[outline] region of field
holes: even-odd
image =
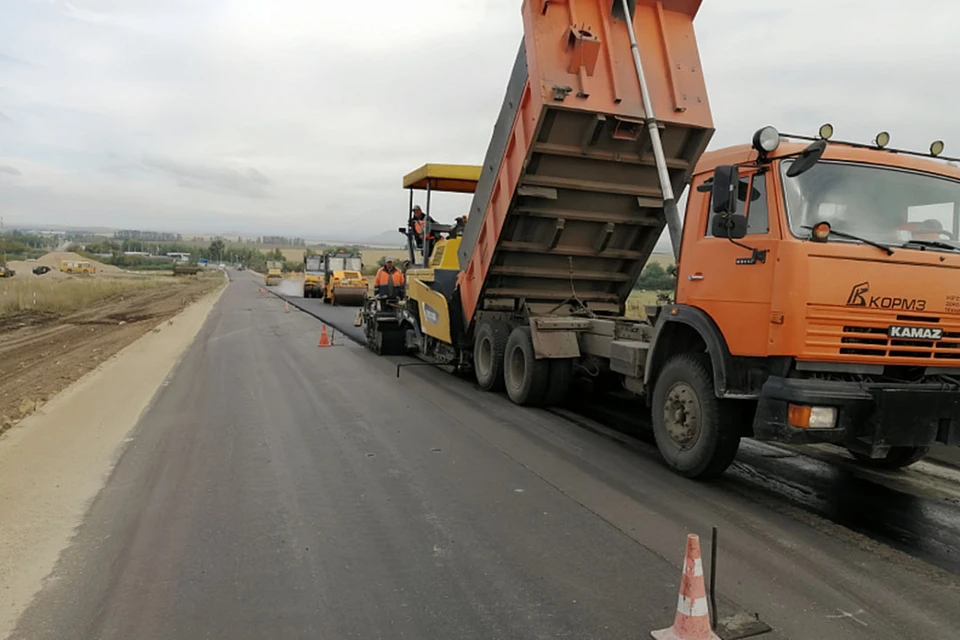
[[[178,283],[170,276],[154,276],[122,278],[73,276],[61,279],[37,277],[26,279],[15,278],[0,282],[0,318],[27,312],[63,314],[77,311],[106,299],[147,289],[176,285]]]
[[[361,248],[360,252],[365,266],[370,267],[376,265],[379,260],[383,257],[389,255],[393,256],[398,261],[402,262],[406,255],[406,250],[402,248],[391,249],[379,248]],[[302,263],[305,249],[279,249],[287,261],[298,263]],[[316,248],[313,250],[319,253],[325,250],[321,248]]]
[[[162,322],[168,320],[193,301],[214,290],[223,283],[223,273],[213,272],[194,277],[181,278],[150,276],[63,276],[49,279],[45,276],[18,277],[0,281],[0,428],[0,433],[37,409],[51,397]]]
[[[282,249],[280,250],[283,255],[285,260],[298,263],[303,261],[305,250],[303,249]]]
[[[626,301],[626,316],[634,318],[645,318],[646,314],[644,310],[645,306],[657,304],[658,293],[667,293],[671,294],[674,292],[665,292],[642,290],[634,290]]]

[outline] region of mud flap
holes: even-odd
[[[536,359],[573,358],[579,358],[581,354],[577,332],[589,329],[589,322],[579,319],[557,318],[530,318],[531,337]]]

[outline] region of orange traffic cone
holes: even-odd
[[[318,347],[330,347],[331,343],[327,331],[327,327],[324,323],[322,326],[322,330],[319,341]]]
[[[699,538],[696,534],[688,534],[686,551],[682,575],[676,616],[672,627],[651,632],[652,637],[658,640],[720,640],[711,628],[705,588]]]

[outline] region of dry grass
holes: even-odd
[[[305,250],[301,249],[281,249],[281,253],[284,255],[285,260],[299,263],[303,261]]]
[[[152,288],[177,285],[181,280],[168,276],[147,275],[140,277],[73,277],[58,279],[47,279],[42,277],[16,278],[0,281],[0,317],[16,314],[25,311],[65,314],[79,310],[116,295]],[[212,288],[222,280],[222,276],[203,275],[203,279],[209,279]]]
[[[646,318],[645,307],[649,305],[656,305],[659,291],[649,290],[634,290],[626,301],[625,316],[633,318]]]

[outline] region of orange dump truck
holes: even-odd
[[[524,36],[459,245],[455,288],[438,289],[444,278],[408,279],[408,298],[395,306],[397,316],[382,325],[400,351],[473,371],[480,388],[505,391],[519,405],[561,403],[575,375],[611,382],[647,399],[659,450],[670,467],[688,477],[707,478],[721,473],[732,463],[742,437],[794,443],[832,443],[846,448],[864,463],[893,468],[916,462],[932,445],[960,445],[960,170],[943,163],[941,142],[924,155],[892,150],[885,133],[872,145],[835,142],[829,127],[799,144],[769,127],[759,130],[751,144],[703,154],[714,131],[693,28],[699,0],[523,1]],[[675,303],[650,309],[646,321],[624,318],[626,299],[666,227],[679,263]],[[682,224],[674,197],[688,187],[687,209]]]

